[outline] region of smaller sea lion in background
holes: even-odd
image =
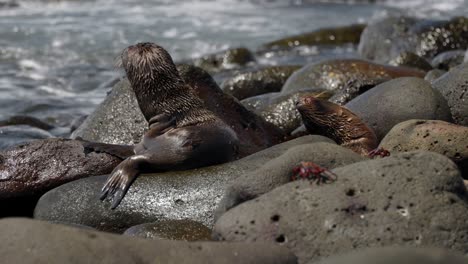
[[[301,115],[304,124],[308,131],[312,133],[322,135],[333,139],[336,143],[348,148],[362,155],[369,155],[370,152],[376,149],[378,145],[378,141],[374,131],[370,128],[356,115],[349,110],[337,104],[324,100],[317,99],[312,95],[302,95],[297,102],[296,106]]]

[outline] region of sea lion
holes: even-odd
[[[359,154],[367,156],[372,151],[376,149],[378,145],[378,141],[374,131],[370,128],[356,115],[349,110],[341,106],[325,100],[316,99],[313,95],[302,95],[296,103],[296,107],[300,113],[305,126],[310,133],[326,136],[332,139],[337,143],[354,151]]]
[[[134,147],[135,155],[126,159],[115,168],[102,188],[101,199],[114,195],[111,208],[114,209],[118,206],[133,182],[140,173],[170,170],[182,170],[226,162],[237,158],[238,140],[236,133],[204,105],[180,76],[172,59],[168,52],[161,47],[153,43],[140,43],[124,49],[121,55],[121,62],[134,91],[140,108],[149,125],[149,130],[144,134],[141,142]]]

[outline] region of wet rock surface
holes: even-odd
[[[267,162],[262,166],[254,171],[239,176],[227,189],[217,209],[216,215],[218,219],[224,213],[233,207],[246,201],[251,200],[278,187],[291,181],[292,171],[297,166],[303,161],[310,161],[322,167],[330,169],[361,161],[367,159],[352,151],[334,144],[326,143],[312,143],[293,147],[280,156]]]
[[[357,97],[344,106],[360,117],[370,127],[374,130],[380,141],[392,127],[401,122],[412,119],[429,119],[451,121],[452,119],[447,103],[440,93],[432,88],[430,84],[422,79],[411,77],[406,77],[389,81],[379,85]]]
[[[465,50],[455,50],[453,51],[449,51],[441,53],[434,57],[431,62],[431,63],[435,69],[436,68],[444,70],[448,70],[461,64],[462,64],[465,56]]]
[[[360,39],[361,34],[364,29],[366,25],[360,24],[357,24],[348,26],[331,28],[325,28],[314,31],[309,33],[305,33],[281,39],[264,44],[261,48],[262,50],[274,48],[290,48],[305,45],[337,45],[341,44],[350,43],[358,44]]]
[[[47,220],[86,225],[103,231],[122,232],[132,226],[144,223],[154,222],[160,219],[170,220],[187,219],[199,222],[209,227],[213,226],[213,217],[214,211],[225,190],[229,183],[240,175],[253,170],[261,166],[267,161],[277,157],[293,146],[315,142],[332,142],[329,138],[318,136],[306,136],[282,143],[234,162],[192,170],[141,175],[137,179],[118,208],[114,210],[110,210],[110,201],[101,202],[98,197],[106,176],[93,177],[72,182],[61,186],[50,191],[41,197],[34,212],[35,218]]]
[[[390,61],[389,64],[393,66],[404,66],[408,67],[415,68],[425,71],[429,71],[433,69],[433,66],[425,59],[411,52],[407,52],[405,51],[400,54],[395,58]]]
[[[258,243],[252,244],[236,243],[193,242],[150,240],[119,236],[107,233],[85,230],[33,220],[14,218],[0,220],[0,232],[3,243],[0,252],[5,263],[93,263],[97,262],[104,263],[211,263],[214,259],[218,263],[296,263],[296,257],[283,247]]]
[[[468,194],[455,164],[442,155],[430,152],[408,152],[381,159],[360,162],[334,169],[338,180],[329,184],[317,185],[306,180],[292,182],[277,188],[253,200],[241,204],[225,213],[216,223],[214,229],[214,236],[221,240],[234,241],[252,241],[275,242],[292,250],[298,256],[300,263],[311,263],[332,255],[342,254],[356,249],[396,245],[401,246],[436,247],[446,248],[466,254],[468,224],[465,220],[468,216]]]
[[[125,235],[144,238],[151,239],[165,239],[172,240],[195,241],[207,241],[211,240],[211,229],[210,229],[202,224],[194,221],[188,220],[169,220],[165,221],[161,221],[153,223],[148,223],[135,226],[128,229],[123,233]]]
[[[433,248],[414,248],[388,247],[386,248],[378,248],[368,249],[336,257],[332,257],[319,262],[313,262],[317,264],[392,264],[396,263],[403,264],[412,264],[416,263],[433,264],[444,264],[448,263],[459,264],[467,263],[468,259],[460,254],[441,249]]]
[[[338,59],[334,60],[329,60],[305,66],[301,69],[292,74],[283,87],[282,92],[289,92],[307,89],[323,89],[335,92],[345,89],[348,85],[352,85],[357,92],[356,93],[363,92],[371,87],[383,82],[394,78],[407,76],[424,77],[424,72],[409,68],[397,67],[378,64],[368,61],[356,59]]]
[[[2,120],[0,120],[0,127],[7,126],[25,125],[37,128],[44,130],[50,130],[54,128],[54,126],[45,122],[40,119],[34,117],[23,115],[15,115]]]
[[[229,69],[236,68],[240,66],[244,66],[250,63],[255,62],[255,57],[252,52],[248,49],[243,47],[234,48],[212,54],[209,54],[193,60],[191,64],[199,67],[211,73],[219,72],[224,69]],[[187,63],[186,61],[181,63]]]
[[[238,74],[231,78],[223,82],[221,86],[223,91],[235,97],[239,100],[262,94],[274,92],[279,92],[286,81],[292,73],[301,68],[301,66],[293,65],[288,65],[284,66],[272,66],[261,69]]]
[[[444,155],[457,164],[463,176],[468,179],[468,127],[454,124],[438,120],[409,120],[398,124],[392,128],[382,141],[379,146],[393,153],[419,150],[432,151]]]
[[[462,125],[468,126],[468,102],[467,104],[468,96],[468,63],[464,63],[464,64],[452,69],[446,74],[442,76],[433,82],[432,86],[442,94],[446,99],[453,117],[455,123]]]
[[[429,71],[423,79],[431,83],[446,73],[446,71],[438,69],[434,69],[434,70]]]
[[[327,99],[331,96],[329,92],[321,90],[303,90],[301,91],[286,93],[271,93],[249,98],[242,101],[243,104],[250,109],[252,109],[268,122],[274,125],[282,130],[284,134],[288,135],[298,127],[299,127],[302,122],[300,115],[296,108],[296,102],[301,95],[308,94],[313,94],[321,98]]]
[[[431,59],[435,56],[445,51],[453,50],[466,49],[468,45],[468,19],[464,17],[456,17],[449,20],[419,20],[415,18],[407,17],[388,17],[368,25],[362,34],[358,49],[360,54],[365,58],[383,63],[388,62],[393,58],[404,52],[412,52],[424,58]]]
[[[0,126],[0,150],[4,150],[8,148],[14,147],[14,146],[27,143],[36,140],[41,139],[45,139],[54,137],[52,134],[42,129],[34,127],[27,125],[10,125],[6,126]]]

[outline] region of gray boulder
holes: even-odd
[[[278,187],[291,181],[291,178],[294,167],[298,166],[303,161],[308,162],[310,161],[322,167],[330,169],[361,161],[367,159],[350,150],[335,144],[325,143],[313,143],[293,147],[280,156],[274,159],[269,161],[259,168],[252,172],[240,176],[227,188],[223,198],[219,204],[216,214],[217,218],[233,207],[245,201],[253,199]]]
[[[387,247],[385,248],[376,248],[368,249],[343,255],[343,256],[332,257],[314,264],[397,264],[413,264],[417,263],[426,264],[464,264],[468,263],[468,259],[458,254],[446,250],[433,248],[413,248],[391,247]]]
[[[433,87],[437,90],[444,96],[447,101],[451,111],[454,120],[456,124],[468,126],[468,63],[466,63],[452,69],[448,72],[432,83]]]
[[[123,234],[125,235],[144,238],[151,239],[164,239],[173,240],[196,241],[207,241],[211,240],[211,229],[210,229],[202,224],[194,221],[188,220],[165,220],[157,222],[141,224],[141,225],[134,226],[126,230]]]
[[[451,51],[447,51],[439,54],[437,56],[432,59],[431,63],[434,68],[436,68],[444,70],[448,70],[459,65],[463,63],[465,55],[465,50],[455,50]]]
[[[241,243],[192,242],[149,240],[120,236],[101,232],[91,231],[27,219],[11,218],[0,220],[0,235],[2,242],[0,253],[2,257],[2,263],[48,263],[52,264],[57,263],[137,263],[141,264],[148,263],[290,263],[296,263],[296,257],[283,247],[257,243],[253,244]]]
[[[406,77],[392,80],[379,85],[357,97],[344,106],[360,117],[374,130],[380,141],[390,129],[395,125],[401,122],[411,119],[428,119],[452,121],[450,111],[445,100],[439,92],[434,90],[429,83],[419,78]]]
[[[449,158],[458,165],[464,177],[468,179],[468,127],[457,125],[443,121],[437,120],[409,120],[398,124],[390,130],[381,142],[379,146],[393,153],[400,152],[405,152],[417,150],[422,150],[436,152]]]
[[[161,219],[168,220],[174,220],[187,219],[199,222],[209,227],[213,225],[213,217],[214,211],[228,184],[238,176],[254,170],[273,158],[277,157],[293,146],[315,142],[332,142],[329,138],[317,136],[307,136],[280,144],[233,162],[214,166],[185,171],[178,171],[141,175],[137,179],[118,208],[114,210],[110,210],[110,201],[101,202],[98,196],[107,176],[94,177],[68,183],[50,191],[41,197],[36,207],[34,214],[35,218],[90,226],[102,231],[122,232],[132,226],[144,223],[155,222]]]
[[[275,242],[292,250],[298,257],[301,263],[317,261],[326,257],[368,247],[399,246],[437,247],[451,249],[466,254],[468,239],[468,194],[456,165],[449,159],[439,154],[430,152],[408,152],[380,159],[359,162],[332,170],[338,177],[336,181],[329,184],[317,185],[306,180],[292,182],[277,188],[253,200],[241,204],[225,213],[216,223],[214,229],[214,237],[220,240],[252,242],[252,241]]]

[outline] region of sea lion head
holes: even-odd
[[[150,43],[139,43],[128,47],[123,50],[121,56],[121,66],[125,69],[128,78],[134,88],[140,84],[145,85],[151,84],[151,82],[156,82],[160,83],[169,82],[180,81],[181,79],[172,58],[166,50],[160,46],[154,43]]]

